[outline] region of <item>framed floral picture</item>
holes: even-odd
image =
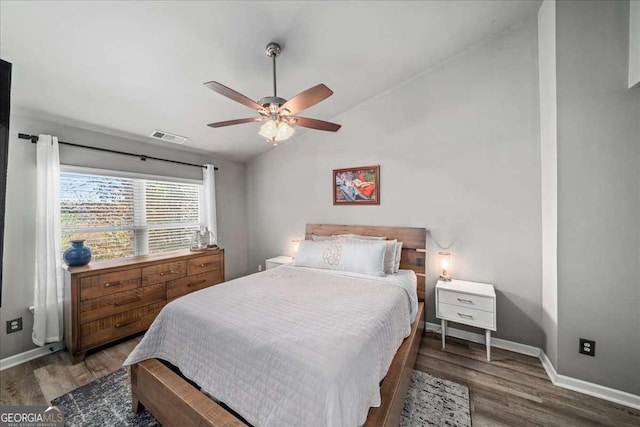
[[[380,165],[367,166],[338,169],[333,169],[333,205],[380,205],[379,189]]]

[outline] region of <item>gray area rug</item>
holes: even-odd
[[[414,370],[412,374],[412,382],[408,391],[400,423],[400,427],[434,426],[471,427],[471,420],[468,388],[457,383],[437,378],[422,372]]]
[[[70,392],[55,399],[50,403],[61,409],[65,417],[65,426],[70,427],[110,426],[125,427],[155,427],[161,425],[147,410],[135,415],[131,410],[131,396],[128,369],[122,368],[117,371]],[[412,383],[409,389],[401,421],[401,427],[433,426],[471,427],[468,389],[461,385],[434,377],[419,371],[413,371]]]

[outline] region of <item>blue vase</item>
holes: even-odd
[[[65,263],[69,266],[80,266],[87,265],[91,260],[92,256],[92,252],[89,247],[84,245],[84,240],[71,240],[72,245],[64,251],[63,256]]]

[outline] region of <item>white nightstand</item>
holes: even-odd
[[[445,341],[447,322],[451,321],[485,329],[487,360],[490,361],[490,349],[491,331],[496,331],[496,297],[493,285],[454,279],[450,281],[443,281],[439,280],[436,286],[436,317],[441,319],[442,329],[442,347],[445,348]]]
[[[280,256],[272,258],[266,260],[265,262],[265,266],[266,270],[267,270],[283,265],[289,264],[293,262],[293,258],[288,256]]]

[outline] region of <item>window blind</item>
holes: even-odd
[[[202,184],[162,181],[139,178],[127,178],[85,173],[61,172],[61,211],[62,247],[66,248],[71,240],[82,239],[92,248],[95,260],[101,260],[153,253],[189,247],[194,231],[200,227],[202,212]]]

